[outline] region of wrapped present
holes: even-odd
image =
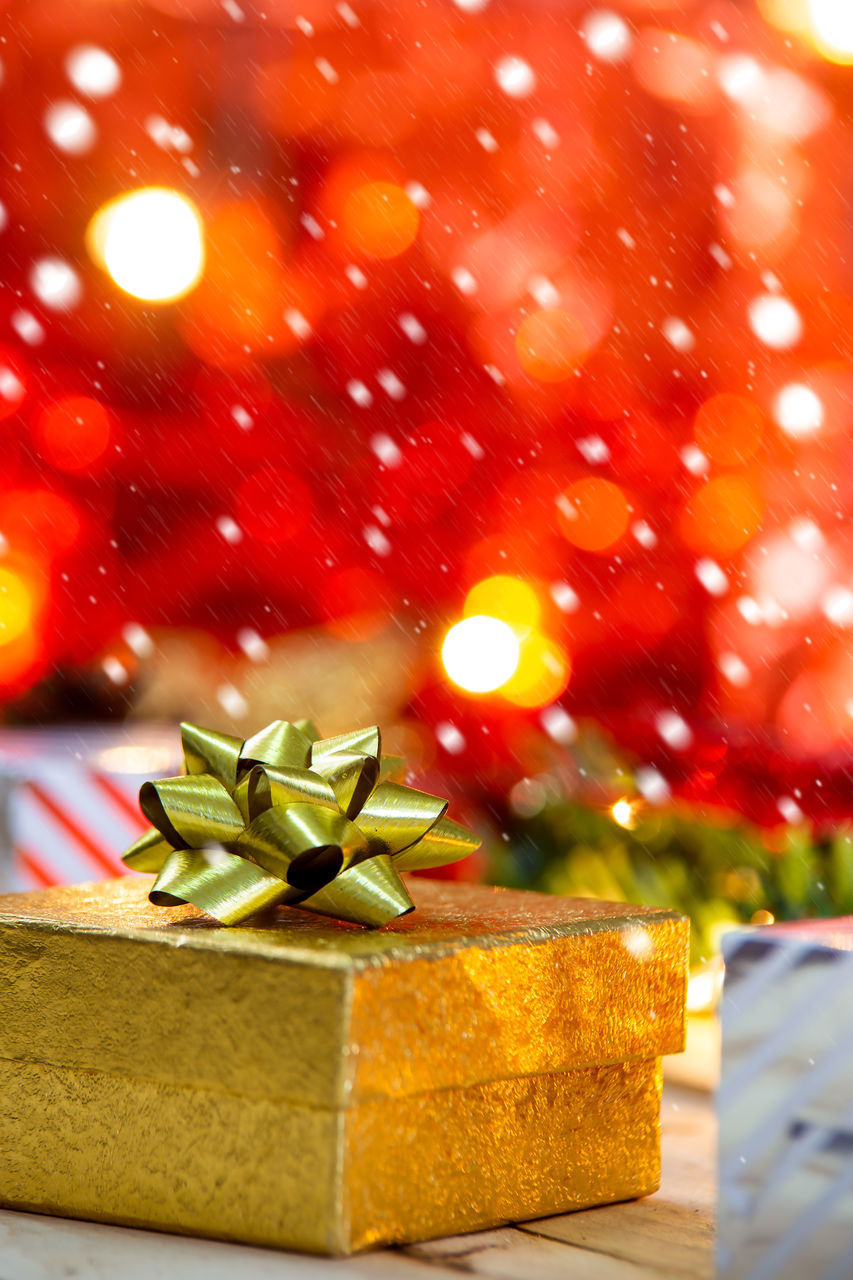
[[[0,892],[71,883],[124,873],[121,851],[147,827],[138,805],[138,794],[142,780],[177,771],[181,757],[172,726],[88,725],[0,730]]]
[[[853,917],[733,931],[724,941],[726,968],[722,1008],[722,1072],[718,1095],[720,1134],[718,1252],[718,1275],[726,1280],[799,1280],[811,1274],[824,1280],[848,1280],[853,1273],[853,1074],[849,1068],[853,1049]]]
[[[0,902],[0,1200],[9,1207],[322,1253],[345,1253],[385,1243],[413,1241],[645,1195],[658,1187],[660,1055],[682,1048],[688,925],[672,912],[402,876],[414,908],[380,929],[368,929],[281,903],[237,926],[223,927],[190,903],[165,908],[148,900],[155,878],[143,876],[4,897]]]

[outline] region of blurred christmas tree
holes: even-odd
[[[273,634],[310,625],[362,644],[391,624],[414,649],[405,691],[428,765],[453,766],[465,789],[502,795],[533,774],[540,732],[565,745],[571,716],[593,716],[675,795],[722,804],[764,823],[836,823],[851,811],[850,745],[853,732],[853,471],[848,465],[852,379],[849,187],[837,175],[851,142],[848,28],[840,7],[789,0],[679,4],[631,0],[601,8],[522,0],[298,0],[76,0],[13,0],[3,8],[0,350],[0,683],[7,699],[50,715],[58,668],[132,691],[149,673],[154,630],[190,626],[212,635],[263,671]],[[665,819],[647,840],[644,821],[598,862],[621,885],[620,849],[647,847],[671,869],[647,891],[674,897],[680,852],[690,843],[700,875],[716,863],[713,834]],[[761,908],[798,901],[793,870],[766,876],[758,836],[746,836],[741,862]],[[229,679],[216,680],[222,722],[241,723],[252,705]],[[584,844],[602,850],[611,830],[574,812]],[[751,909],[754,896],[727,879],[712,892]],[[554,808],[545,841],[563,841],[562,810]]]

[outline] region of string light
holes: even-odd
[[[158,303],[172,302],[186,295],[201,279],[205,259],[204,232],[201,218],[193,202],[177,191],[159,187],[136,189],[113,200],[97,211],[87,230],[87,243],[93,258],[105,269],[120,288],[137,298]]]

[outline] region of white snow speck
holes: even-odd
[[[610,460],[610,449],[604,440],[600,436],[592,435],[576,441],[576,447],[585,461],[591,465],[601,465]]]
[[[243,718],[248,712],[249,706],[246,700],[236,687],[229,683],[223,683],[216,690],[216,698],[220,705],[227,714],[234,718]]]
[[[591,54],[602,62],[614,64],[624,60],[629,54],[632,43],[631,31],[624,19],[613,11],[601,10],[587,14],[581,25],[581,34]]]
[[[464,295],[471,295],[476,292],[477,287],[477,283],[474,277],[466,267],[462,266],[456,266],[451,272],[451,279],[455,286]]]
[[[834,585],[826,594],[821,603],[822,611],[829,621],[838,626],[847,628],[853,626],[853,592],[841,585]]]
[[[42,258],[34,264],[29,277],[32,290],[41,302],[49,308],[60,311],[68,310],[76,305],[82,297],[82,285],[77,272],[65,261],[57,257]]]
[[[336,7],[336,11],[346,24],[352,29],[357,28],[360,24],[359,18],[353,9],[345,0],[341,0]]]
[[[528,62],[515,55],[507,55],[499,60],[495,65],[494,70],[495,78],[502,91],[512,98],[523,98],[529,96],[536,87],[536,77]]]
[[[789,823],[794,824],[802,821],[804,816],[800,807],[792,797],[788,796],[781,796],[777,802],[777,807],[784,820]]]
[[[167,151],[174,151],[182,155],[187,155],[193,148],[193,140],[187,132],[179,126],[173,126],[163,117],[159,115],[152,115],[147,118],[145,122],[146,131],[156,145]]]
[[[661,331],[664,337],[673,348],[681,352],[687,352],[693,349],[695,345],[695,336],[683,320],[674,316],[668,316],[661,325]]]
[[[154,643],[148,632],[139,623],[129,623],[124,626],[121,634],[124,641],[137,657],[144,658],[151,656],[154,650]]]
[[[553,150],[557,148],[560,142],[560,136],[548,120],[542,117],[538,117],[532,121],[531,127],[533,134],[544,147],[549,150]]]
[[[791,540],[799,550],[816,554],[820,552],[825,546],[825,538],[822,531],[815,521],[807,517],[799,517],[791,521],[788,531]]]
[[[369,525],[364,528],[363,533],[364,539],[370,549],[376,554],[381,556],[385,556],[389,555],[392,549],[392,544],[382,530],[377,525]]]
[[[346,392],[358,407],[369,407],[373,401],[373,395],[365,383],[356,379],[352,379],[346,385]]]
[[[10,316],[10,322],[13,329],[24,342],[32,346],[40,345],[45,339],[45,330],[41,324],[31,312],[24,310],[17,310]]]
[[[639,961],[645,961],[651,958],[655,952],[655,943],[648,929],[641,926],[632,926],[623,931],[621,939],[624,949],[635,959]]]
[[[635,777],[635,783],[641,795],[651,804],[660,804],[665,802],[669,795],[670,789],[666,780],[658,770],[650,766],[643,766],[637,770]]]
[[[399,401],[405,398],[406,392],[405,386],[396,374],[391,369],[380,369],[377,374],[377,381],[382,390],[393,400]]]
[[[648,549],[655,547],[658,541],[657,535],[647,521],[643,520],[638,520],[633,523],[631,527],[631,531],[638,544]]]
[[[474,134],[479,144],[489,153],[495,153],[498,149],[498,145],[497,141],[491,133],[486,128],[478,128]]]
[[[310,213],[304,212],[300,218],[300,223],[312,238],[319,241],[325,237],[325,233],[320,225],[317,221]]]
[[[709,246],[709,252],[711,256],[723,270],[730,270],[733,264],[732,258],[722,246],[717,243],[711,243]]]
[[[217,530],[224,539],[231,544],[237,544],[243,539],[243,533],[241,529],[234,519],[226,514],[217,519],[216,524]]]
[[[713,189],[713,193],[718,202],[725,208],[730,208],[734,206],[735,198],[731,189],[724,184],[720,183],[715,185]]]
[[[108,53],[100,47],[92,45],[79,45],[72,49],[66,58],[65,67],[69,79],[78,91],[92,98],[101,98],[111,95],[120,87],[122,77],[118,62]]]
[[[470,455],[477,460],[481,459],[485,456],[485,452],[483,448],[475,438],[470,433],[464,432],[460,435],[460,442]]]
[[[564,613],[573,613],[580,607],[580,598],[571,586],[565,582],[556,582],[550,585],[550,596],[556,606]]]
[[[729,582],[726,574],[717,562],[709,558],[703,558],[697,561],[695,568],[696,577],[700,583],[711,595],[719,597],[725,595],[729,588]]]
[[[720,654],[718,658],[718,666],[721,673],[726,680],[735,687],[740,688],[745,687],[750,683],[751,677],[749,669],[738,655],[728,651]]]
[[[234,404],[230,410],[232,418],[238,427],[243,430],[248,430],[252,428],[253,424],[253,418],[245,408],[238,404]]]
[[[381,433],[373,436],[370,441],[370,447],[385,467],[392,468],[398,466],[402,460],[402,453],[395,441],[388,434]]]
[[[677,751],[686,750],[691,744],[693,740],[693,735],[688,725],[681,715],[674,711],[667,711],[660,714],[656,720],[656,729],[659,735],[668,746]]]
[[[251,628],[241,628],[237,634],[237,643],[241,649],[252,662],[264,662],[269,656],[269,648],[267,644],[257,631]]]
[[[302,341],[306,340],[312,335],[312,328],[309,322],[303,314],[297,308],[289,308],[285,310],[283,318],[285,322],[297,338]]]
[[[25,388],[19,377],[7,366],[0,365],[0,397],[7,401],[13,401],[20,400],[24,394]]]
[[[617,237],[626,248],[633,250],[636,246],[636,241],[632,235],[624,228],[619,228],[616,233]]]
[[[412,314],[407,312],[402,314],[399,318],[399,327],[407,338],[416,345],[421,345],[427,341],[427,331],[417,318]]]
[[[416,208],[421,209],[426,208],[430,203],[431,199],[429,193],[423,185],[415,180],[406,184],[404,191]]]
[[[554,308],[560,305],[560,294],[551,280],[540,274],[532,277],[528,282],[527,287],[528,291],[538,305],[544,308]]]
[[[236,0],[222,0],[222,7],[228,16],[236,23],[242,23],[245,19],[245,13],[236,2]]]
[[[102,668],[108,679],[115,685],[122,685],[128,682],[128,671],[121,661],[115,655],[107,655],[102,662]]]
[[[688,444],[681,449],[679,457],[686,469],[695,475],[703,475],[709,470],[709,461],[706,455],[694,444]]]
[[[368,282],[367,276],[357,265],[351,264],[345,268],[345,274],[350,283],[360,290],[366,289]]]
[[[337,84],[340,78],[338,73],[325,57],[318,57],[315,61],[315,67],[327,82],[331,84]]]
[[[94,146],[97,136],[96,126],[86,109],[78,104],[67,101],[61,101],[51,105],[45,113],[44,124],[47,133],[52,141],[60,150],[73,155],[85,154]]]
[[[4,204],[0,201],[0,232],[4,231],[8,223],[8,213]]]
[[[465,738],[457,727],[450,722],[445,721],[436,725],[435,732],[436,739],[445,751],[452,755],[462,754],[466,745]]]
[[[577,738],[577,726],[572,717],[560,706],[553,704],[540,713],[540,722],[544,730],[554,741],[564,745],[572,743]]]
[[[301,15],[297,15],[294,20],[295,24],[302,34],[309,38],[314,35],[314,29],[313,25],[308,19]]]

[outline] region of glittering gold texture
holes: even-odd
[[[658,1056],[682,1045],[687,924],[672,913],[411,879],[406,884],[419,909],[377,933],[280,907],[252,927],[219,928],[190,906],[165,915],[146,900],[151,877],[0,897],[0,1203],[45,1211],[314,1251],[342,1253],[389,1241],[401,1242],[640,1195],[655,1188],[658,1172]]]

